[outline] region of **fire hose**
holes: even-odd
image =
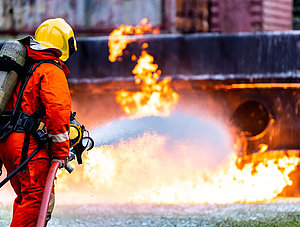
[[[36,227],[44,227],[45,225],[48,208],[51,194],[56,174],[60,164],[59,161],[53,161],[49,170],[47,177],[41,204],[37,223]],[[82,141],[76,145],[78,146],[74,146],[70,152],[69,158],[67,159],[67,163],[73,160],[77,157],[77,161],[80,165],[82,162],[81,156],[84,151],[86,151],[92,149],[94,145],[94,141],[89,137],[84,137],[80,140]],[[70,174],[73,170],[73,169],[70,165],[66,164],[65,168]],[[85,145],[84,143],[83,145],[83,139],[87,140]]]
[[[59,161],[53,161],[50,168],[47,178],[45,187],[40,208],[40,211],[38,216],[37,225],[35,226],[40,227],[44,227],[45,225],[48,208],[50,199],[51,193],[56,175],[58,169],[60,164]]]

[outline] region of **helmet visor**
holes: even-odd
[[[69,51],[69,58],[75,51],[76,53],[76,48],[74,44],[75,44],[75,41],[73,37],[71,37],[68,39]]]

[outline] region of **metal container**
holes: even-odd
[[[11,69],[9,72],[5,71],[0,71],[0,115],[2,114],[5,109],[8,102],[14,90],[18,80],[18,76],[15,70]],[[0,51],[0,58],[8,58],[15,62],[20,66],[24,66],[26,60],[27,52],[26,47],[19,42],[15,40],[10,40],[12,41],[7,41],[2,47]]]

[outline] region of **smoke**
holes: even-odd
[[[92,132],[92,136],[95,140],[96,146],[115,144],[123,140],[127,140],[131,138],[136,138],[145,134],[145,133],[152,134],[154,133],[166,137],[165,150],[172,156],[180,156],[181,152],[181,149],[188,149],[190,157],[192,157],[195,163],[201,164],[203,168],[213,168],[224,161],[229,153],[232,149],[231,138],[228,129],[219,121],[181,113],[177,112],[168,117],[154,117],[154,116],[137,119],[123,119],[110,122],[101,127],[97,128]]]

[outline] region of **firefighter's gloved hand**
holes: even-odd
[[[60,163],[59,168],[62,168],[66,166],[67,160],[65,159],[52,159],[51,165],[54,161],[58,161]]]

